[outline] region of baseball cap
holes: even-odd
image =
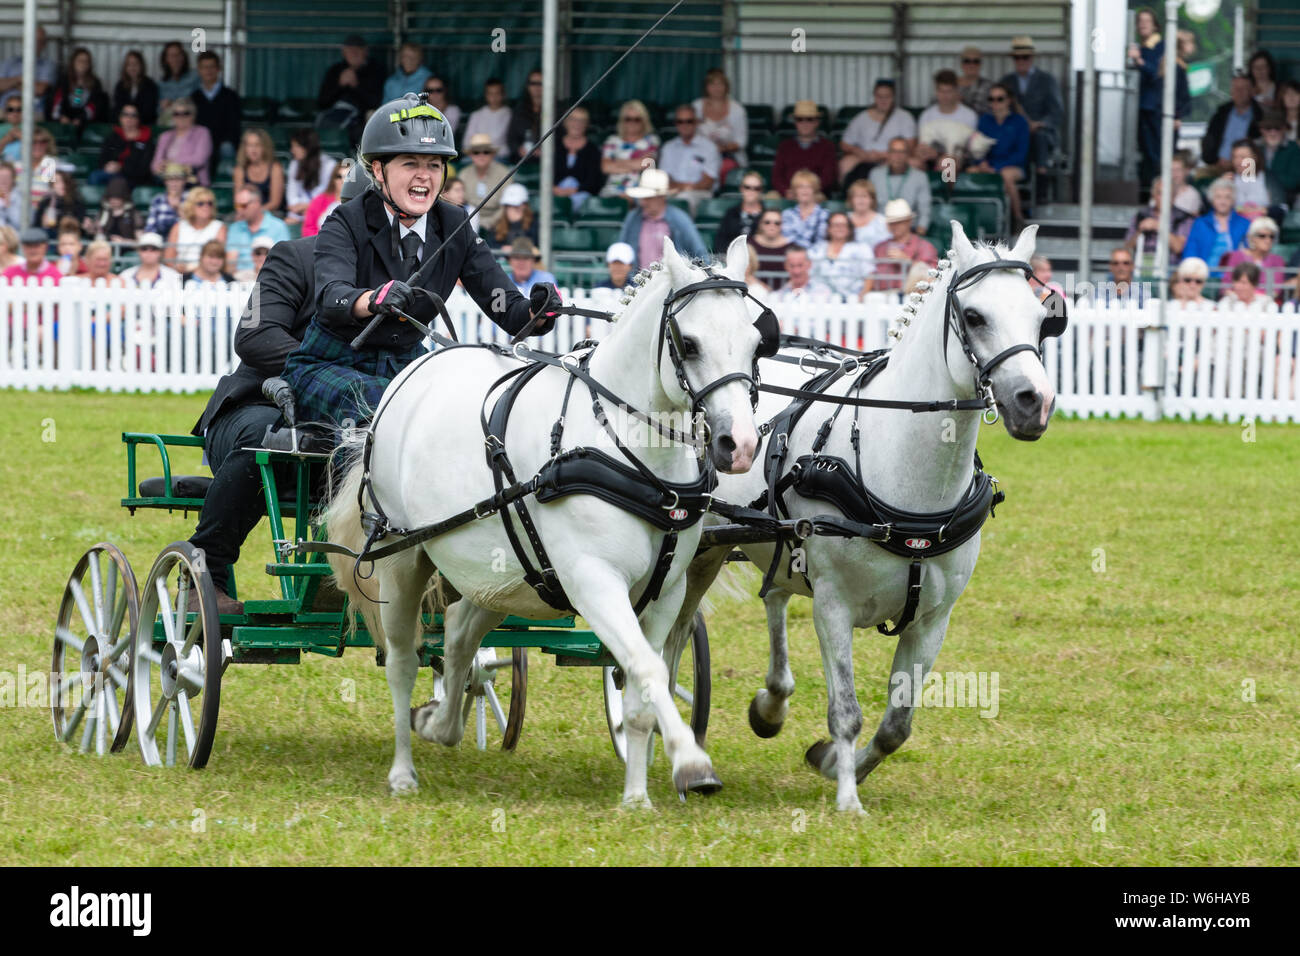
[[[268,235],[259,235],[252,240],[251,249],[269,249],[274,246],[275,240]]]
[[[606,263],[621,262],[630,265],[635,262],[635,254],[633,249],[630,244],[623,242],[616,242],[608,248],[606,255]]]
[[[520,206],[528,203],[528,192],[526,187],[519,183],[511,183],[502,191],[501,206]]]
[[[165,243],[163,238],[160,234],[153,232],[148,232],[139,236],[137,243],[137,248],[151,248],[162,249]]]

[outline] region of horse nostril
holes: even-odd
[[[717,440],[718,448],[727,455],[731,455],[736,450],[736,442],[729,434],[720,436]]]
[[[1031,409],[1035,407],[1040,400],[1040,396],[1037,390],[1030,388],[1026,388],[1020,390],[1015,393],[1014,399],[1017,406],[1026,409]]]

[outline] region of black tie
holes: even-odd
[[[401,238],[400,243],[402,255],[402,263],[406,273],[405,278],[409,279],[418,269],[420,263],[419,252],[423,244],[418,233],[411,231]]]

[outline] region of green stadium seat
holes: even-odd
[[[91,172],[97,168],[97,157],[81,152],[74,152],[61,155],[57,158],[59,164],[65,163],[71,165],[74,171],[74,177],[79,180],[84,180]]]
[[[667,199],[668,204],[681,210],[690,216],[691,212],[690,204],[686,199],[681,197],[672,196]]]
[[[113,127],[111,123],[91,123],[83,127],[79,142],[82,148],[93,146],[98,151],[112,131]]]
[[[234,158],[220,159],[217,168],[216,177],[217,181],[224,182],[229,182],[233,181]]]
[[[104,186],[99,185],[81,184],[78,191],[81,199],[88,209],[100,206],[105,188]]]
[[[839,212],[845,211],[846,205],[845,201],[841,200],[828,200],[822,201],[821,205],[826,209],[828,213]]]
[[[711,197],[701,201],[697,209],[696,218],[697,225],[718,223],[726,213],[730,209],[737,203],[736,199],[729,197]]]
[[[867,105],[849,105],[841,107],[837,110],[834,118],[834,122],[846,126],[860,113],[864,110],[870,107]]]
[[[746,151],[751,160],[774,160],[780,140],[774,135],[761,135],[750,138]]]
[[[611,245],[618,241],[621,234],[621,226],[598,226],[591,229],[594,234],[592,247],[602,253]]]
[[[553,227],[551,237],[553,250],[560,251],[595,251],[597,247],[597,239],[596,230],[571,226],[564,224],[557,224]]]
[[[57,147],[62,151],[72,148],[76,138],[76,132],[73,126],[60,123],[37,124],[51,134]]]
[[[738,192],[743,175],[748,171],[737,167],[730,170],[724,180],[724,190],[728,192]]]
[[[697,229],[707,250],[712,250],[716,233],[716,227],[707,225],[702,225],[697,223]]]
[[[351,145],[345,130],[334,128],[324,128],[318,130],[322,150],[326,153],[345,156],[351,154]]]
[[[135,187],[132,193],[132,202],[138,209],[147,210],[154,197],[165,192],[165,188],[156,186],[146,185]]]
[[[300,221],[295,222],[285,222],[291,239],[296,239],[301,238],[302,234],[303,223]]]
[[[572,219],[572,201],[571,197],[565,196],[552,196],[553,212],[555,219],[567,222]]]
[[[288,127],[281,125],[276,125],[267,130],[271,138],[274,149],[278,152],[288,151],[289,147],[290,136],[293,131],[300,127]]]
[[[250,96],[242,99],[242,117],[245,123],[259,124],[263,125],[275,123],[277,102],[273,97]]]
[[[955,203],[939,202],[933,204],[931,210],[931,225],[926,237],[934,246],[941,257],[951,244],[952,234],[950,220],[956,220],[962,224],[964,230],[969,234],[974,233],[970,216],[970,207]]]
[[[277,120],[281,123],[289,122],[310,123],[319,111],[313,97],[295,97],[282,100],[277,106]]]
[[[751,133],[758,131],[770,131],[775,125],[774,109],[768,104],[744,104]]]
[[[218,214],[223,215],[227,214],[233,211],[233,186],[224,186],[214,185],[210,187],[216,199]]]
[[[630,207],[626,201],[617,197],[608,197],[593,195],[586,200],[578,214],[578,219],[616,219],[620,221],[625,217]]]
[[[1281,232],[1281,240],[1285,243],[1300,243],[1300,209],[1296,209],[1289,212],[1280,226]]]
[[[992,173],[967,173],[958,176],[956,180],[952,185],[952,194],[954,198],[965,195],[972,195],[1003,196],[1005,192],[1000,174]]]
[[[935,196],[945,196],[949,194],[950,190],[950,184],[944,178],[942,173],[938,171],[929,171],[927,174],[932,195]]]

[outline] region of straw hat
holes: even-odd
[[[914,217],[913,211],[906,199],[898,198],[889,201],[885,206],[884,213],[886,223],[890,224],[910,220]]]
[[[669,177],[667,173],[660,169],[652,167],[644,170],[641,174],[638,184],[627,188],[626,193],[629,197],[637,199],[668,195],[669,189]]]
[[[540,253],[530,239],[525,236],[519,236],[512,241],[508,258],[512,259],[517,258],[530,258],[536,260],[540,259]]]
[[[1036,48],[1033,39],[1027,35],[1013,37],[1011,44],[1011,53],[1013,56],[1017,54],[1036,54]]]

